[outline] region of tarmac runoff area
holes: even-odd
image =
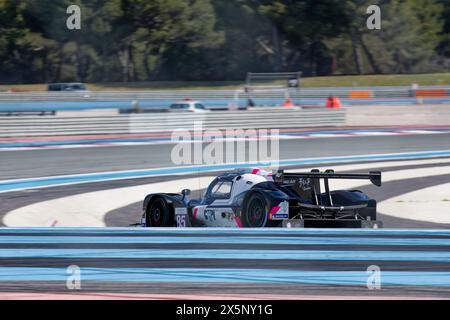
[[[193,176],[180,178],[171,181],[157,182],[128,187],[99,190],[40,201],[11,210],[4,215],[3,222],[6,226],[23,227],[59,226],[63,227],[102,227],[106,226],[105,218],[108,213],[137,203],[141,203],[146,194],[157,192],[176,192],[186,188],[199,191],[206,187],[213,178],[212,174],[200,177]],[[450,186],[448,182],[400,195],[380,202],[378,211],[385,215],[403,219],[431,222],[441,224],[450,224]],[[338,172],[364,172],[377,169],[389,168],[389,171],[383,173],[383,183],[396,182],[413,179],[430,179],[450,175],[450,159],[446,158],[436,159],[379,162],[339,165],[332,166]],[[369,187],[369,185],[357,180],[331,180],[331,189],[359,189]],[[318,166],[320,170],[325,170],[329,166]],[[60,191],[64,190],[64,186],[58,187]],[[412,169],[403,169],[409,165]],[[130,219],[129,223],[137,222]],[[308,171],[303,166],[302,171]],[[138,217],[137,212],[134,218]]]
[[[248,230],[204,228],[198,229],[96,228],[0,228],[0,299],[93,299],[97,300],[132,299],[272,299],[450,299],[450,235],[448,230],[399,229],[359,230],[279,230],[271,229]],[[30,218],[36,224],[61,226],[65,223],[78,223],[87,221],[100,226],[108,225],[105,220],[114,211],[124,211],[127,205],[135,205],[138,210],[146,193],[167,191],[176,192],[187,186],[197,191],[207,185],[213,177],[212,173],[203,173],[200,178],[194,175],[184,175],[113,181],[9,192],[0,195],[4,200],[0,204],[11,206],[3,220],[18,219],[19,224]],[[366,182],[339,180],[333,181],[332,188],[359,188],[381,200],[379,209],[392,198],[400,207],[395,210],[410,219],[411,202],[397,202],[395,198],[425,189],[424,195],[430,194],[428,188],[437,188],[430,199],[434,206],[427,205],[419,215],[429,220],[431,215],[439,222],[445,219],[444,211],[446,202],[435,201],[448,194],[450,179],[450,158],[440,158],[325,165],[313,165],[323,170],[332,167],[339,172],[366,172],[372,170],[383,170],[384,189],[362,184]],[[71,265],[81,266],[81,290],[75,292],[67,288],[67,268]],[[380,289],[369,289],[368,266],[380,267]],[[414,220],[406,220],[403,228],[409,228]],[[307,171],[308,167],[304,165],[292,170]],[[384,215],[382,221],[397,217]],[[131,217],[125,216],[128,223],[135,222]],[[18,205],[24,200],[32,202],[26,205]],[[71,212],[71,218],[61,214]]]
[[[387,200],[382,202],[378,205],[378,211],[386,215],[395,217],[406,218],[415,220],[439,223],[450,223],[450,183],[446,183],[410,192]]]

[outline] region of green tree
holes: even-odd
[[[292,69],[294,64],[298,65],[298,69],[302,69],[307,74],[312,74],[312,75],[329,73],[332,61],[330,53],[325,44],[325,40],[338,36],[347,29],[351,19],[349,15],[349,7],[347,1],[337,0],[277,0],[273,1],[265,0],[255,0],[258,6],[258,10],[269,18],[273,23],[273,38],[272,43],[275,51],[279,57],[276,61],[275,69],[280,69],[280,64],[282,64],[282,58],[290,54],[297,59],[287,63],[285,65]]]
[[[343,73],[397,73],[420,72],[433,69],[432,65],[436,55],[436,49],[441,40],[440,33],[443,27],[441,16],[444,7],[436,0],[350,0],[352,22],[347,33],[328,41],[327,45],[337,54],[338,70]],[[366,26],[366,20],[368,16],[366,12],[367,7],[373,4],[379,5],[381,9],[381,15],[382,21],[381,30],[368,30]]]
[[[25,77],[22,72],[27,62],[23,54],[24,47],[22,39],[25,37],[28,31],[25,27],[25,21],[23,16],[25,5],[24,1],[17,1],[13,2],[8,0],[0,0],[0,59],[2,62],[0,65],[0,81],[22,81]]]
[[[440,0],[439,3],[441,4],[443,8],[442,13],[442,17],[444,24],[443,30],[442,30],[440,34],[441,36],[441,41],[438,47],[438,53],[446,57],[450,58],[450,0]]]
[[[206,48],[215,48],[224,42],[223,34],[215,30],[216,18],[210,0],[156,0],[152,1],[138,0],[122,0],[122,8],[124,12],[124,20],[132,24],[136,30],[127,40],[125,46],[127,61],[133,58],[137,43],[141,44],[142,61],[148,81],[154,79],[164,67],[168,67],[173,71],[172,76],[176,76],[180,66],[177,62],[188,53]],[[172,59],[167,63],[170,56],[177,56],[179,59]]]
[[[439,43],[440,39],[438,35],[443,26],[440,16],[442,9],[441,5],[434,0],[392,0],[381,5],[383,18],[382,29],[378,31],[365,31],[364,36],[364,41],[367,45],[367,51],[371,52],[374,57],[375,64],[377,64],[382,72],[393,73],[423,72],[429,68],[431,60],[435,55],[435,50]]]

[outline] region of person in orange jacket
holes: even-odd
[[[293,107],[294,105],[291,99],[289,98],[287,98],[284,103],[283,106],[286,107]]]
[[[329,96],[326,103],[326,107],[329,108],[339,108],[341,107],[341,103],[339,97]]]

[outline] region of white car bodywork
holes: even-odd
[[[184,100],[182,101],[178,101],[169,106],[169,112],[187,112],[204,113],[209,112],[203,104],[199,101]]]
[[[193,219],[205,225],[212,227],[243,227],[239,217],[236,217],[231,205],[235,202],[236,197],[249,190],[255,185],[267,181],[273,181],[272,177],[272,173],[256,168],[251,170],[251,172],[236,177],[232,180],[231,185],[230,196],[225,199],[215,199],[212,203],[205,205],[198,205],[193,208]],[[216,191],[220,191],[221,187],[219,184]],[[278,211],[282,209],[286,209],[285,205],[283,208],[277,208]],[[206,190],[204,196],[206,198]]]

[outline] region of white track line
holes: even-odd
[[[450,183],[445,183],[447,184],[438,185],[418,190],[395,197],[391,198],[379,203],[378,208],[378,212],[388,215],[400,218],[439,223],[450,223]]]
[[[56,227],[105,227],[104,217],[108,212],[121,207],[144,200],[145,196],[150,193],[163,192],[180,192],[183,188],[195,189],[199,189],[210,182],[214,177],[205,177],[203,178],[194,178],[178,180],[176,183],[172,182],[163,182],[131,187],[92,192],[45,201],[13,210],[6,215],[3,219],[3,223],[8,226],[25,227],[32,227],[49,226],[57,221]],[[130,221],[131,224],[139,221]]]

